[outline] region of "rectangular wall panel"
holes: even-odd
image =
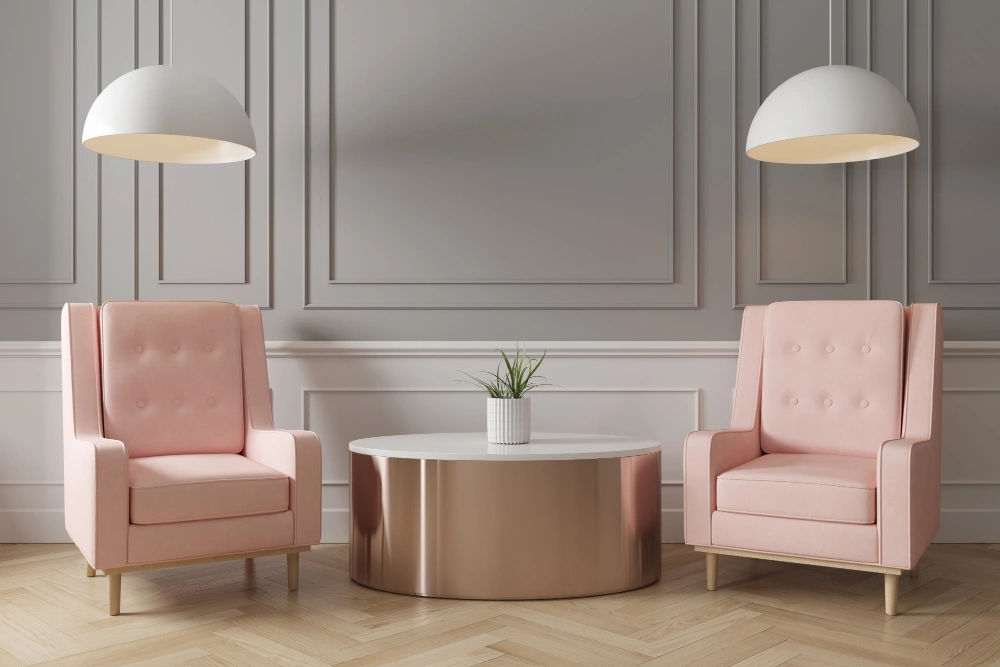
[[[270,184],[271,24],[273,7],[269,0],[223,0],[209,3],[192,0],[139,1],[137,40],[140,66],[162,63],[196,69],[222,83],[246,109],[257,138],[257,155],[249,161],[219,165],[139,165],[139,298],[223,300],[271,307],[271,188]]]
[[[786,283],[839,283],[845,281],[847,248],[846,171],[842,165],[791,165],[758,163],[758,281],[763,282]],[[758,65],[757,95],[761,102],[778,86],[792,76],[806,69],[829,64],[829,41],[831,24],[825,3],[794,0],[761,0],[759,4]],[[837,63],[843,56],[837,52]]]
[[[1000,23],[1000,3],[978,3],[976,12],[962,11],[952,3],[938,1],[932,4],[932,28],[928,43],[932,92],[929,109],[932,123],[929,139],[934,169],[928,212],[930,216],[930,279],[947,283],[1000,283],[1000,263],[996,263],[996,252],[1000,244],[1000,229],[995,223],[1000,205],[996,174],[1000,171],[1000,156],[996,149],[996,113],[1000,106],[1000,86],[987,83],[995,80],[996,32],[993,28]]]
[[[733,306],[738,308],[749,303],[766,303],[783,300],[865,298],[872,287],[867,255],[870,250],[868,212],[870,193],[863,191],[850,197],[850,188],[859,181],[846,165],[789,165],[758,162],[744,155],[747,132],[760,104],[778,85],[803,70],[831,63],[868,66],[870,14],[851,22],[846,0],[824,3],[798,2],[794,0],[761,0],[733,3],[732,61],[733,115]],[[863,206],[851,205],[862,198]]]
[[[97,156],[78,145],[85,116],[98,91],[98,0],[40,0],[28,3],[0,3],[0,117],[4,129],[0,141],[0,311],[59,309],[66,300],[91,300],[97,298],[99,287],[97,272],[99,224],[97,194]]]
[[[3,130],[0,134],[0,154],[17,157],[17,162],[5,161],[0,177],[0,194],[5,220],[0,226],[0,283],[72,283],[74,279],[74,146],[74,16],[54,0],[31,3],[0,3],[0,87],[6,100],[3,104]]]
[[[314,151],[308,157],[307,308],[648,307],[690,307],[696,300],[696,218],[675,223],[674,172],[678,154],[695,154],[696,140],[675,147],[678,124],[690,122],[686,112],[678,117],[674,103],[677,86],[697,86],[697,15],[692,15],[693,52],[684,59],[695,74],[675,78],[674,2],[608,4],[570,0],[465,3],[445,0],[422,4],[349,0],[335,4],[310,2],[307,21],[308,129]],[[524,14],[532,13],[532,31],[522,30]],[[465,58],[448,57],[458,48],[468,51]]]
[[[333,122],[336,153],[331,280],[349,282],[449,283],[631,281],[670,281],[672,259],[672,54],[669,48],[670,2],[611,4],[587,0],[482,2],[446,0],[379,2],[348,0],[335,4]],[[532,31],[523,30],[524,16],[531,14]]]
[[[160,279],[170,283],[244,283],[246,279],[246,163],[237,162],[217,165],[164,165],[162,169],[162,203]],[[164,7],[166,22],[162,28],[165,64],[193,69],[218,81],[245,107],[246,59],[246,19],[243,0],[214,0],[208,3],[197,0],[169,0]]]
[[[925,0],[914,13],[910,33],[916,37],[909,63],[914,76],[911,98],[923,131],[922,145],[913,155],[914,168],[908,204],[913,212],[908,249],[910,268],[908,279],[911,299],[942,302],[946,309],[1000,310],[1000,278],[995,259],[1000,249],[1000,234],[993,223],[999,201],[994,175],[1000,164],[991,143],[996,107],[1000,102],[994,86],[983,83],[996,77],[990,63],[995,60],[996,40],[991,37],[989,26],[1000,18],[1000,7],[994,3],[976,3],[974,7],[932,0]]]

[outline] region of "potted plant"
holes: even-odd
[[[460,380],[480,387],[487,392],[487,442],[498,444],[527,444],[530,439],[530,420],[531,416],[530,397],[525,396],[530,390],[542,386],[549,386],[544,377],[536,374],[544,359],[546,352],[538,359],[527,357],[525,340],[523,348],[515,344],[515,355],[512,361],[503,350],[497,350],[502,356],[502,360],[498,365],[496,372],[484,372],[486,380],[463,372],[470,380]]]

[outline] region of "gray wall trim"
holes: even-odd
[[[660,280],[640,279],[593,280],[584,278],[569,280],[506,279],[502,280],[471,280],[458,278],[447,280],[382,280],[354,281],[335,278],[333,261],[334,233],[336,225],[334,213],[335,195],[333,184],[336,150],[333,128],[335,121],[334,109],[335,91],[332,65],[328,81],[329,129],[329,155],[328,214],[325,218],[329,237],[327,260],[328,264],[327,285],[342,287],[360,286],[373,288],[407,286],[431,287],[470,286],[498,287],[507,286],[514,288],[503,300],[484,299],[482,303],[453,299],[423,303],[419,300],[400,302],[378,300],[339,302],[331,300],[313,301],[310,273],[312,210],[310,206],[315,175],[311,146],[313,142],[309,140],[303,156],[305,173],[304,195],[306,206],[303,253],[305,310],[537,310],[681,310],[698,308],[699,251],[698,182],[699,53],[698,2],[694,3],[692,31],[694,42],[692,60],[695,92],[693,96],[694,113],[693,190],[695,205],[692,262],[692,295],[685,301],[674,303],[649,302],[630,300],[625,304],[612,301],[555,302],[548,300],[536,303],[509,299],[533,286],[617,286],[621,285],[652,286],[676,285],[674,257],[678,250],[675,217],[672,213],[668,220],[672,242],[668,277]],[[308,20],[311,3],[307,2],[304,12],[303,66],[306,80],[304,123],[308,137],[313,135],[309,100],[311,96],[310,59],[313,36],[309,28],[324,22]],[[331,10],[326,42],[333,48],[334,14]],[[665,176],[674,202],[674,166]],[[668,0],[671,9],[670,34],[675,35],[675,1]],[[676,76],[671,74],[671,108],[676,98]],[[674,142],[671,138],[671,166],[676,160]],[[672,38],[670,62],[674,66],[674,42]],[[671,111],[670,125],[676,129],[674,115]],[[329,54],[331,64],[335,58]]]
[[[763,278],[764,269],[761,249],[762,227],[762,191],[763,175],[766,164],[756,160],[756,191],[757,195],[756,206],[756,284],[793,285],[847,284],[848,250],[848,197],[847,164],[842,165],[842,181],[841,214],[840,218],[842,251],[841,262],[841,274],[838,279],[826,280],[772,280]],[[763,100],[762,91],[762,32],[763,0],[757,0],[756,43],[756,75],[757,83],[754,87],[756,98],[756,107],[760,106]],[[842,14],[841,31],[841,63],[847,63],[847,39],[848,35],[847,14],[847,1],[841,3]],[[832,62],[834,46],[832,42],[833,28],[833,4],[831,0],[829,13],[830,57]],[[870,28],[868,38],[868,47],[870,53]],[[734,41],[733,48],[735,53],[736,45]]]
[[[928,127],[926,138],[928,161],[930,167],[927,171],[927,214],[928,218],[927,235],[927,284],[956,285],[999,285],[1000,280],[992,279],[949,279],[936,277],[935,272],[934,232],[936,219],[934,204],[934,176],[938,168],[935,159],[934,146],[934,56],[935,52],[933,10],[935,0],[927,0],[928,15],[927,28],[927,48],[928,52],[927,67],[927,109]],[[1000,308],[998,304],[988,308]]]
[[[842,0],[786,1],[621,0],[612,12],[602,0],[479,0],[464,14],[446,0],[401,3],[408,21],[397,21],[387,0],[218,0],[35,0],[20,4],[22,33],[7,33],[5,58],[24,56],[21,70],[0,71],[0,85],[12,88],[32,79],[51,87],[27,95],[26,104],[58,106],[32,118],[23,108],[5,106],[0,121],[51,138],[39,151],[13,142],[0,152],[0,176],[8,183],[35,168],[37,187],[8,188],[0,233],[0,340],[57,339],[62,303],[128,299],[209,299],[255,304],[264,309],[266,334],[276,339],[572,340],[711,340],[737,337],[742,307],[782,300],[877,299],[942,303],[948,339],[1000,339],[1000,275],[989,258],[1000,254],[990,175],[1000,167],[995,151],[972,139],[987,132],[1000,104],[992,55],[1000,55],[987,30],[1000,16],[995,3]],[[101,88],[129,69],[171,60],[217,69],[245,103],[257,133],[260,154],[204,201],[190,178],[175,186],[158,166],[97,156],[77,144],[88,109]],[[831,26],[834,61],[868,67],[898,85],[915,110],[924,139],[913,153],[872,163],[797,169],[751,163],[742,152],[746,131],[762,96],[790,74],[825,62]],[[489,225],[502,222],[541,241],[510,263],[489,253]],[[436,7],[451,37],[441,53],[421,47]],[[501,179],[522,173],[538,180],[529,197],[510,196]],[[213,41],[201,19],[213,6],[233,15]],[[396,105],[388,121],[366,125],[366,112],[387,99]],[[529,15],[539,41],[517,42],[521,14]],[[564,15],[571,10],[597,39],[581,40]],[[563,69],[546,60],[546,46],[568,47]],[[0,27],[16,23],[15,5],[0,3]],[[401,176],[359,171],[358,154],[377,169],[398,169]],[[451,181],[459,204],[419,207],[446,195]],[[454,164],[471,165],[470,181],[451,180]],[[468,38],[485,36],[513,49],[482,48]],[[549,119],[581,121],[579,133],[552,134],[567,127]],[[642,127],[645,145],[615,127]],[[629,106],[638,90],[650,91],[645,106]],[[220,221],[200,239],[198,219]],[[218,250],[218,266],[191,259]],[[410,174],[418,175],[411,193],[397,186]],[[531,63],[552,80],[537,87]],[[423,180],[427,165],[452,169]],[[546,97],[549,89],[575,91],[572,97]],[[394,131],[424,144],[397,144]],[[630,75],[641,85],[617,88]],[[511,233],[497,247],[513,248]]]

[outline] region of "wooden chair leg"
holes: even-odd
[[[289,591],[295,591],[298,589],[299,567],[299,552],[288,553],[286,557],[287,561],[287,567],[288,587]]]
[[[717,589],[718,575],[718,554],[712,553],[706,553],[707,590],[714,591]]]
[[[86,576],[89,577],[93,577],[97,574],[95,570],[87,561],[86,566]]]
[[[121,573],[107,573],[109,604],[109,614],[116,617],[120,612],[121,584]]]
[[[897,615],[898,590],[899,586],[899,574],[884,574],[885,582],[885,604],[886,614],[892,616]]]

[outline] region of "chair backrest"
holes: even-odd
[[[834,454],[875,458],[882,442],[900,437],[904,392],[905,314],[901,303],[888,301],[826,301],[822,302],[782,302],[769,305],[764,316],[763,352],[760,413],[761,447],[767,453]]]
[[[122,441],[132,458],[173,454],[238,453],[244,448],[244,405],[240,314],[237,306],[229,303],[204,302],[129,301],[105,303],[100,312],[103,418],[105,437]]]

